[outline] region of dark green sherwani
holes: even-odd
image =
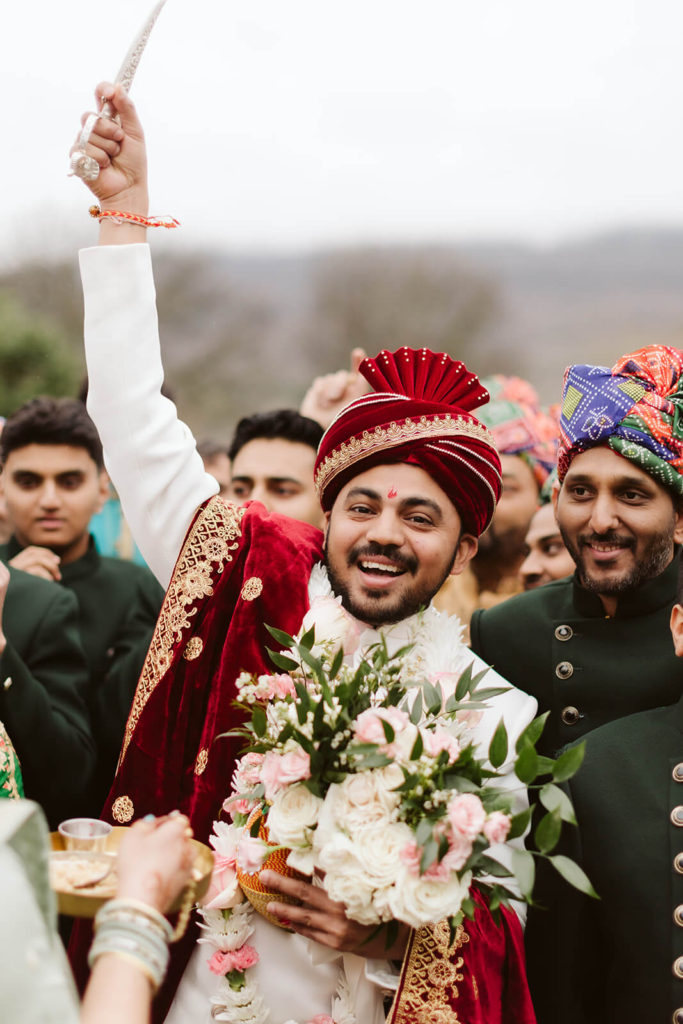
[[[149,570],[127,561],[100,556],[92,540],[87,553],[72,563],[61,566],[61,586],[74,594],[78,602],[80,635],[90,673],[88,701],[97,753],[97,762],[90,801],[89,812],[98,816],[111,785],[133,696],[163,598],[163,591]],[[0,557],[11,559],[23,549],[13,536],[4,550],[0,546]]]
[[[588,735],[585,762],[568,787],[581,827],[572,854],[584,867],[602,900],[593,901],[563,886],[556,895],[563,910],[555,939],[556,955],[548,958],[542,993],[546,1020],[556,1024],[683,1024],[683,700],[670,707],[646,711],[608,724]]]
[[[86,707],[88,672],[79,636],[77,603],[74,596],[55,583],[10,568],[10,580],[2,616],[2,623],[7,645],[0,659],[0,716],[19,758],[26,795],[40,803],[53,829],[64,818],[83,813],[86,787],[94,767],[95,756]]]
[[[471,624],[471,648],[515,686],[537,698],[540,712],[552,712],[538,749],[549,755],[595,728],[613,719],[676,701],[683,690],[683,662],[674,655],[669,627],[670,613],[675,602],[679,558],[675,557],[665,571],[633,592],[620,597],[615,617],[607,617],[598,596],[584,589],[575,577],[556,581],[510,599],[489,610],[475,612]]]

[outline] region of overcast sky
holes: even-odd
[[[683,223],[683,2],[674,0],[438,0],[167,0],[131,90],[146,127],[150,153],[152,212],[173,214],[183,222],[183,245],[205,240],[235,248],[299,249],[331,243],[509,237],[545,242],[621,225]],[[3,0],[0,58],[2,126],[1,251],[25,234],[30,245],[71,235],[87,243],[97,228],[87,217],[88,195],[80,182],[66,177],[69,148],[98,79],[113,77],[152,0]]]

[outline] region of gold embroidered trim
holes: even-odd
[[[133,818],[134,812],[134,805],[132,800],[127,796],[119,796],[114,802],[112,806],[112,815],[115,820],[124,824],[128,822]]]
[[[430,416],[424,415],[417,419],[407,418],[401,421],[392,421],[387,427],[379,426],[370,431],[354,436],[334,449],[321,463],[315,475],[315,485],[319,498],[335,476],[360,460],[378,451],[399,446],[409,441],[418,441],[435,437],[471,437],[490,445],[495,451],[495,443],[491,432],[482,424],[465,417],[447,414]]]
[[[19,791],[17,772],[19,765],[18,757],[7,732],[2,722],[0,722],[0,774],[6,775],[1,787],[10,799],[20,799],[21,795]]]
[[[263,581],[258,577],[250,577],[244,584],[241,593],[242,599],[246,601],[252,601],[259,597],[263,590]]]
[[[402,977],[396,998],[387,1019],[389,1024],[464,1024],[452,1004],[459,994],[458,985],[465,978],[461,971],[464,961],[463,957],[455,957],[455,952],[469,942],[469,936],[462,925],[457,928],[453,946],[449,946],[450,932],[448,921],[444,920],[432,926],[426,926],[417,930],[413,937],[402,970]]]
[[[198,515],[185,540],[163,603],[133,701],[126,728],[119,764],[123,762],[134,730],[147,701],[171,664],[173,648],[191,626],[191,620],[197,611],[190,606],[196,601],[212,594],[214,580],[223,570],[225,563],[232,560],[232,552],[238,547],[241,534],[241,522],[245,509],[216,496],[210,500]]]
[[[199,753],[196,760],[194,770],[195,775],[200,776],[206,769],[208,762],[208,757],[209,755],[208,748],[203,748]]]
[[[203,650],[203,640],[199,637],[191,637],[185,646],[183,653],[184,659],[189,661],[194,660],[200,656]]]

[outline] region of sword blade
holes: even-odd
[[[129,91],[138,67],[139,63],[159,14],[167,0],[159,0],[150,13],[142,27],[135,37],[128,51],[114,80],[115,84],[121,84]],[[113,116],[113,110],[107,102],[101,110],[101,116],[109,117]]]

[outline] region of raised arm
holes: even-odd
[[[166,588],[186,531],[198,506],[219,490],[214,478],[205,472],[189,428],[178,418],[174,404],[160,394],[164,374],[160,354],[154,284],[145,228],[134,223],[101,220],[99,248],[82,250],[80,260],[85,306],[85,343],[89,380],[88,409],[102,437],[106,466],[121,498],[123,509],[140,550],[162,585]],[[102,211],[109,210],[145,217],[148,212],[146,155],[143,131],[133,105],[122,87],[101,84],[96,91],[99,105],[108,99],[122,122],[99,118],[86,149],[100,163],[100,175],[88,184]]]

